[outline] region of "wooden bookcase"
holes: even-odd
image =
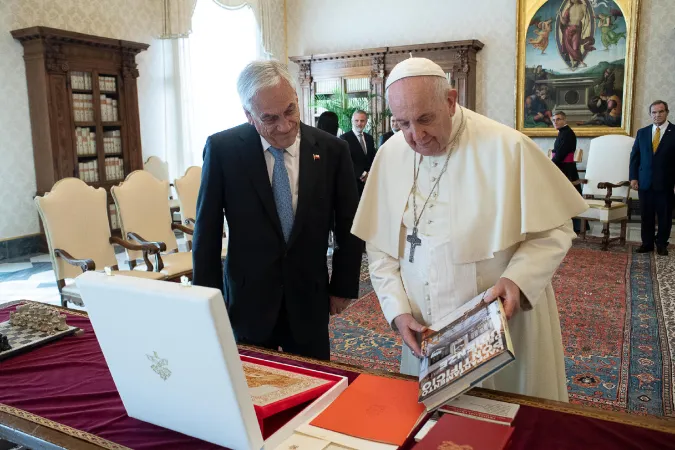
[[[33,27],[11,31],[12,36],[23,45],[27,81],[37,189],[37,196],[48,192],[59,179],[76,176],[94,187],[103,187],[108,191],[128,174],[143,167],[137,89],[138,70],[135,59],[137,54],[149,48],[148,44],[112,39],[44,27]],[[118,220],[111,216],[111,228],[118,229]]]
[[[333,53],[290,57],[299,67],[298,83],[301,118],[307,124],[315,125],[316,118],[320,112],[313,104],[316,95],[330,93],[327,87],[339,86],[344,95],[364,97],[368,98],[371,117],[379,117],[372,123],[371,133],[376,137],[390,129],[389,120],[379,120],[387,107],[384,94],[385,79],[396,64],[411,55],[430,59],[440,65],[452,86],[458,91],[458,100],[459,104],[470,109],[475,109],[476,82],[476,53],[482,49],[484,44],[477,40],[458,41],[365,49]],[[350,82],[361,85],[364,79],[367,90],[358,94],[349,91]]]

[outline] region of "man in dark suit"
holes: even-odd
[[[238,343],[250,344],[325,360],[330,358],[328,326],[329,314],[339,314],[358,293],[361,259],[360,242],[350,232],[359,199],[348,148],[344,141],[300,122],[297,95],[287,68],[277,61],[257,61],[248,65],[240,75],[237,88],[249,123],[214,134],[208,138],[205,149],[193,245],[194,284],[222,289],[233,330]],[[332,214],[335,219],[335,235],[338,247],[333,254],[330,281],[327,266],[327,238]],[[221,269],[221,244],[224,212],[229,228],[229,245],[223,273]]]
[[[352,116],[352,130],[340,136],[340,138],[346,140],[349,144],[354,173],[356,178],[359,196],[362,194],[368,174],[375,156],[374,140],[372,135],[364,132],[368,119],[367,113],[362,110],[356,110]]]
[[[581,184],[578,182],[579,178],[578,170],[576,165],[575,154],[577,143],[576,135],[567,123],[565,111],[557,111],[552,118],[552,122],[554,126],[558,131],[558,135],[554,143],[552,161],[575,186],[580,195],[582,194]],[[576,233],[580,232],[580,219],[573,219],[573,228]]]
[[[398,123],[396,117],[392,115],[390,118],[390,125],[391,129],[387,132],[380,136],[380,138],[378,148],[382,146],[385,142],[397,132],[399,131],[399,128]]]
[[[657,255],[668,256],[667,248],[672,226],[673,193],[675,186],[675,126],[666,120],[669,112],[667,102],[657,100],[651,104],[649,109],[653,124],[643,128],[638,131],[630,157],[630,172],[629,177],[632,189],[638,190],[641,212],[641,233],[642,245],[635,251],[639,253],[651,252],[654,248],[655,228],[655,214],[658,218],[658,234],[656,238]]]

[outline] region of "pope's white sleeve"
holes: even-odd
[[[402,314],[412,314],[407,294],[401,278],[399,261],[370,244],[366,244],[369,260],[369,269],[372,285],[378,297],[384,315],[389,324],[395,329],[393,321],[396,317]]]
[[[525,310],[529,306],[534,307],[548,285],[572,244],[572,240],[576,237],[570,220],[567,224],[554,229],[542,232],[528,234],[514,254],[502,277],[510,279],[519,287],[526,301],[523,305]]]

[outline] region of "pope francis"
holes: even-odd
[[[401,130],[388,140],[377,153],[353,224],[352,233],[367,242],[371,279],[387,321],[400,333],[405,343],[401,363],[401,373],[417,375],[419,368],[419,333],[486,289],[490,289],[486,302],[502,297],[514,345],[516,361],[483,383],[483,387],[561,401],[568,401],[560,324],[551,279],[574,239],[570,218],[587,209],[586,203],[565,177],[530,139],[517,131],[457,105],[457,92],[451,89],[441,68],[427,58],[409,58],[394,66],[386,83],[386,93],[392,113],[396,116]]]

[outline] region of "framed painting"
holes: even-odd
[[[639,0],[517,0],[517,60],[516,125],[518,130],[529,136],[557,136],[551,120],[556,111],[565,111],[568,123],[578,136],[599,136],[607,134],[630,135],[634,84],[639,4]]]

